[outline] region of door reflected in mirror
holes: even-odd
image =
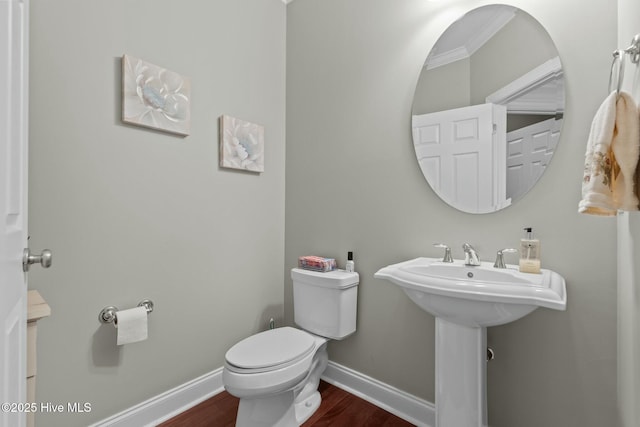
[[[518,8],[504,5],[489,5],[472,10],[451,25],[440,37],[429,54],[420,73],[412,108],[412,134],[417,159],[424,176],[438,196],[452,207],[468,213],[489,213],[505,208],[524,196],[536,183],[549,164],[558,144],[564,111],[564,81],[561,63],[555,45],[546,31],[533,17]]]

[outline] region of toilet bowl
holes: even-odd
[[[321,375],[327,365],[328,359],[326,348],[327,339],[290,327],[284,327],[256,334],[238,343],[227,352],[223,377],[224,386],[230,394],[240,398],[240,403],[236,426],[272,426],[285,427],[298,426],[308,419],[320,404],[320,397],[317,390]]]
[[[297,269],[292,269],[294,291],[294,322],[303,329],[283,327],[258,333],[242,340],[230,348],[226,354],[223,372],[223,382],[227,391],[240,399],[236,421],[236,427],[297,427],[309,418],[317,409],[322,401],[317,387],[328,362],[327,345],[328,339],[342,339],[355,332],[358,274],[353,272],[337,271],[323,273]]]

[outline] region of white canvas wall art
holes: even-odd
[[[123,71],[123,103],[122,118],[124,122],[183,135],[189,135],[190,129],[190,109],[191,87],[189,78],[134,57],[125,54],[122,59]]]
[[[225,115],[220,117],[220,166],[222,167],[245,170],[256,172],[264,172],[264,127],[256,124]]]

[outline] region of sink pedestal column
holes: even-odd
[[[436,394],[435,398],[436,414],[436,427],[487,427],[486,370],[486,328],[462,326],[436,317],[436,332],[435,336],[436,346]]]

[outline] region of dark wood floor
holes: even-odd
[[[321,406],[308,421],[304,423],[303,427],[341,426],[348,427],[408,427],[413,425],[384,410],[337,387],[321,381],[319,388],[322,398]],[[223,392],[201,403],[181,414],[159,425],[159,427],[234,427],[238,403],[238,399],[223,390]]]

